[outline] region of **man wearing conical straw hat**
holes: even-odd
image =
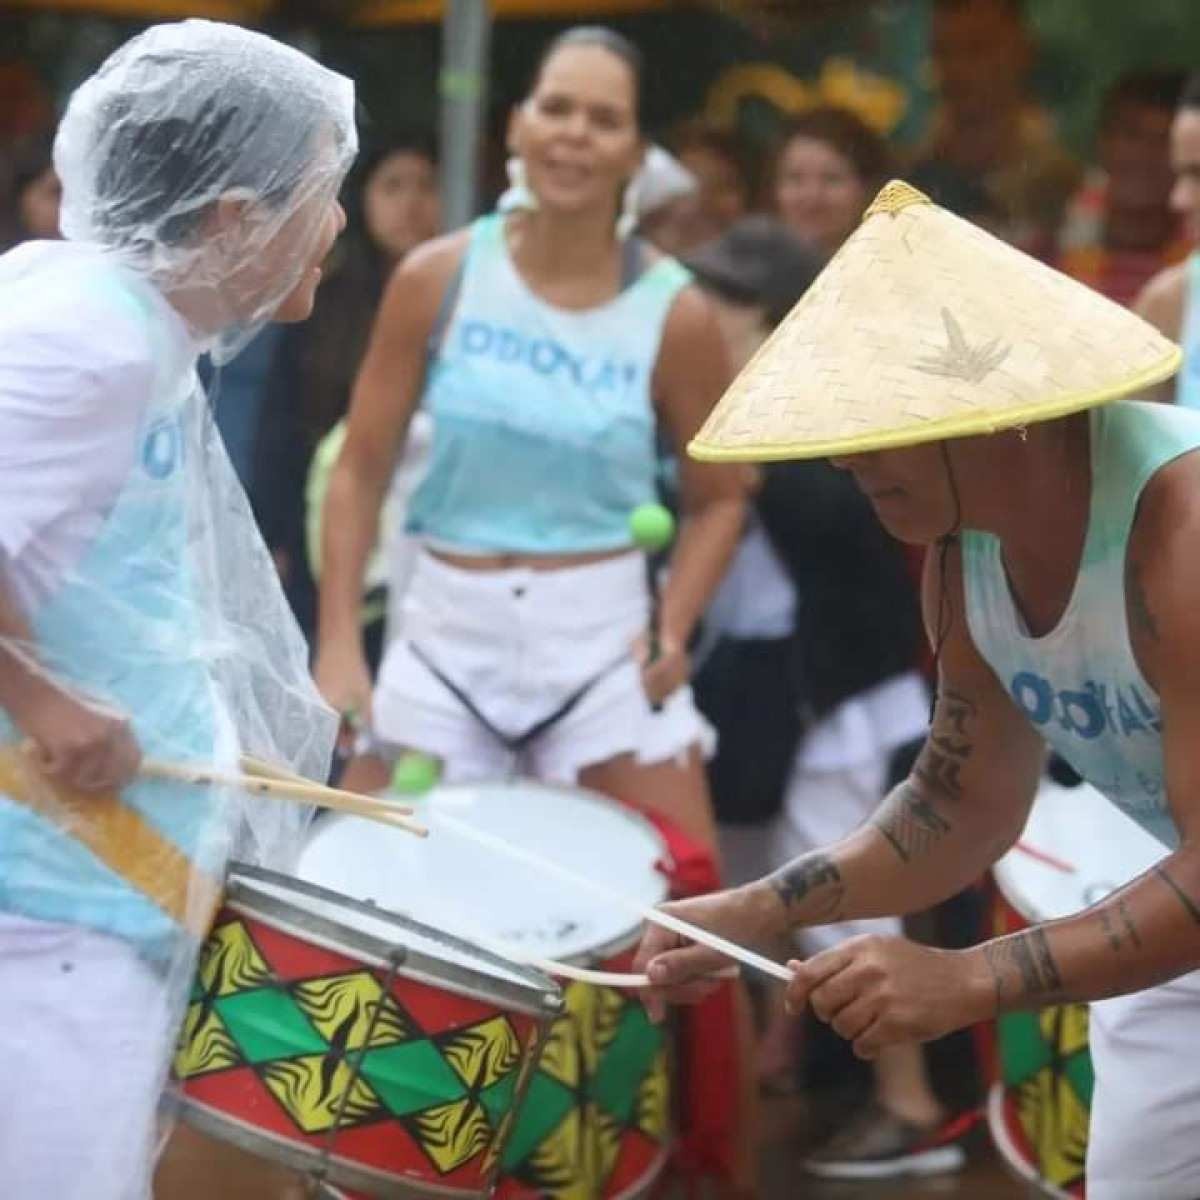
[[[922,598],[939,661],[939,692],[929,737],[910,778],[887,797],[872,820],[841,842],[798,859],[767,880],[680,906],[687,918],[749,942],[801,925],[921,910],[975,881],[1022,833],[1049,745],[1110,801],[1162,842],[1163,858],[1153,869],[1084,912],[962,951],[940,951],[899,939],[859,938],[793,966],[788,1005],[798,1013],[807,1002],[866,1058],[893,1042],[930,1039],[1004,1012],[1070,1001],[1091,1001],[1091,1053],[1097,1076],[1087,1170],[1088,1200],[1193,1200],[1200,1192],[1200,576],[1200,422],[1194,413],[1128,399],[1176,371],[1179,350],[1138,318],[945,212],[904,184],[883,190],[855,234],[726,394],[690,447],[697,458],[741,461],[827,457],[852,473],[891,532],[902,540],[938,545],[928,557]],[[649,1004],[694,998],[714,963],[711,953],[655,929],[639,955],[653,982]],[[1089,824],[1088,801],[1079,800],[1079,828]]]

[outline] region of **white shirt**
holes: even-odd
[[[714,633],[741,639],[766,639],[787,637],[794,631],[796,616],[796,591],[786,570],[757,519],[751,516],[729,566],[709,606],[705,627]]]
[[[50,595],[98,534],[132,468],[141,418],[154,393],[155,363],[144,317],[121,301],[113,287],[115,267],[92,246],[68,242],[34,242],[21,245],[0,258],[0,578],[27,616]],[[146,286],[147,302],[160,308],[171,337],[188,339],[183,321],[157,292]]]
[[[804,769],[812,771],[836,771],[888,756],[902,745],[924,735],[929,725],[929,695],[922,676],[914,670],[890,678],[844,701],[802,737],[798,760]]]

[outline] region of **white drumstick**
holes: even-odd
[[[786,967],[756,952],[658,909],[645,906],[583,876],[578,875],[536,854],[512,845],[497,837],[478,830],[466,823],[442,813],[437,813],[437,824],[468,839],[571,885],[591,892],[608,903],[635,913],[643,920],[666,928],[781,982],[790,983],[793,975]]]
[[[651,986],[646,974],[597,970],[531,954],[527,949],[511,941],[483,931],[475,921],[468,919],[461,909],[456,908],[454,918],[447,920],[444,909],[438,913],[439,927],[501,958],[528,966],[547,975],[599,987],[639,990]],[[738,977],[737,967],[729,967],[707,977],[715,982]]]

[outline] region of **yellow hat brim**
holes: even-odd
[[[707,462],[766,462],[839,457],[973,436],[986,435],[1066,416],[1135,394],[1170,379],[1182,366],[1183,352],[1176,346],[1163,362],[1112,388],[1061,397],[1052,403],[1037,403],[999,413],[981,413],[968,416],[952,416],[905,428],[822,442],[755,444],[728,447],[706,441],[700,434],[687,445],[687,454],[695,460]]]
[[[1172,377],[1183,361],[1180,348],[1134,313],[937,206],[909,185],[896,181],[883,189],[851,236],[790,313],[738,375],[690,443],[688,454],[702,461],[742,462],[843,456],[996,432],[1065,416],[1139,392]]]

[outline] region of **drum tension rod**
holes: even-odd
[[[385,977],[381,981],[382,995],[373,1012],[359,1049],[346,1055],[344,1059],[350,1070],[350,1076],[339,1100],[332,1125],[327,1135],[321,1152],[319,1164],[310,1169],[308,1176],[316,1189],[327,1183],[331,1175],[331,1160],[336,1148],[336,1140],[341,1129],[347,1105],[360,1076],[363,1062],[372,1042],[376,1027],[381,1017],[395,979],[407,956],[406,947],[397,946],[388,950],[386,956],[388,967]]]

